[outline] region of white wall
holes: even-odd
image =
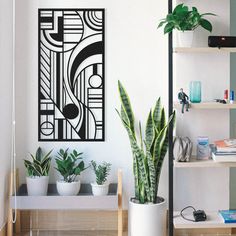
[[[100,160],[105,160],[111,162],[113,166],[111,180],[116,181],[116,171],[119,166],[124,169],[124,181],[125,203],[129,195],[133,195],[132,158],[128,138],[126,133],[114,109],[120,106],[117,89],[117,81],[121,80],[125,86],[130,95],[137,118],[145,121],[150,107],[154,105],[156,99],[161,96],[165,104],[167,104],[167,74],[168,70],[167,63],[167,36],[163,37],[162,30],[157,31],[157,24],[159,19],[165,16],[167,9],[167,3],[163,1],[149,0],[148,3],[142,0],[117,1],[103,0],[98,1],[94,0],[70,0],[66,1],[58,0],[22,0],[17,2],[16,27],[17,34],[16,45],[17,102],[17,160],[21,175],[21,182],[24,182],[25,171],[23,167],[22,158],[25,158],[29,152],[34,152],[39,145],[48,150],[54,148],[55,151],[62,147],[66,147],[77,148],[84,152],[85,159],[88,163],[91,159]],[[98,143],[85,143],[81,142],[67,143],[43,142],[38,144],[37,101],[38,66],[37,44],[38,40],[37,31],[38,8],[51,8],[85,8],[89,7],[94,8],[98,7],[106,8],[106,137],[106,141]],[[167,171],[166,164],[163,172],[159,194],[165,197],[167,196]],[[83,182],[90,182],[92,179],[91,171],[87,171],[82,177]],[[55,172],[53,169],[51,181],[55,181]]]
[[[9,172],[10,170],[10,153],[11,148],[10,144],[11,138],[11,116],[12,90],[11,92],[12,85],[11,80],[12,82],[12,5],[11,1],[7,0],[1,0],[0,3],[0,67],[0,105],[1,109],[0,128],[0,148],[1,152],[0,159],[0,219],[0,229],[1,229],[6,220],[6,211],[7,201]]]
[[[175,208],[179,210],[188,205],[192,205],[199,209],[212,210],[225,209],[229,208],[229,168],[197,168],[192,170],[181,169],[175,170]],[[189,93],[189,82],[196,80],[201,81],[202,87],[202,101],[211,101],[217,97],[223,99],[224,91],[230,87],[230,54],[216,54],[200,53],[198,54],[175,54],[175,100],[177,100],[177,92],[182,86],[188,95]],[[208,136],[211,143],[219,139],[228,138],[230,134],[229,111],[225,110],[192,110],[188,113],[182,114],[179,112],[177,120],[177,135],[190,137],[196,148],[196,141],[198,136]],[[213,30],[212,35],[229,35],[230,27],[230,1],[212,0],[187,0],[186,3],[197,7],[201,13],[210,12],[217,14],[217,17],[211,17],[207,18],[213,23]],[[193,44],[196,47],[207,46],[207,38],[209,33],[199,28],[195,34],[195,38]]]

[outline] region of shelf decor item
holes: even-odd
[[[92,192],[94,196],[103,196],[108,194],[109,186],[109,185],[107,182],[107,178],[109,175],[111,168],[111,164],[106,162],[101,163],[103,164],[98,165],[95,161],[91,161],[91,166],[96,176],[96,182],[92,183],[91,184],[92,188]]]
[[[201,14],[199,13],[197,8],[193,6],[191,10],[189,7],[183,4],[178,4],[175,8],[172,13],[168,14],[166,18],[162,19],[158,26],[158,28],[159,28],[165,25],[164,30],[164,34],[172,32],[175,28],[178,32],[180,46],[185,47],[191,47],[192,45],[194,30],[200,26],[210,32],[212,32],[212,25],[206,18],[205,20],[205,16],[215,16],[215,14],[211,13],[207,13]]]
[[[189,89],[190,93],[190,101],[193,103],[200,103],[201,101],[201,82],[199,81],[192,81],[191,80]]]
[[[83,171],[89,167],[85,167],[84,161],[81,160],[84,159],[80,156],[84,153],[79,153],[75,150],[71,151],[73,152],[68,152],[68,149],[65,150],[61,149],[58,153],[58,155],[55,160],[56,160],[57,167],[55,168],[61,175],[63,179],[57,182],[56,184],[58,193],[63,196],[70,196],[77,195],[79,192],[81,183],[78,179],[78,177],[81,173]]]
[[[121,101],[121,110],[117,111],[119,115],[124,127],[127,131],[130,142],[133,155],[133,170],[135,182],[135,197],[130,199],[129,204],[129,236],[142,236],[146,235],[151,236],[164,235],[165,228],[166,202],[162,197],[157,196],[161,170],[168,147],[168,130],[170,122],[174,120],[175,113],[172,114],[168,121],[166,121],[165,110],[161,105],[161,101],[159,97],[154,108],[149,111],[145,132],[145,138],[143,137],[141,124],[139,121],[139,133],[137,136],[135,129],[135,120],[129,97],[119,80],[118,85],[119,93]]]
[[[27,175],[26,179],[27,187],[27,191],[29,196],[40,196],[47,195],[48,186],[49,178],[49,172],[51,161],[51,154],[52,150],[45,155],[43,155],[42,149],[39,147],[37,150],[35,155],[31,154],[32,161],[26,160],[24,160],[24,164],[27,170]]]

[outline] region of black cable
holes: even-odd
[[[191,208],[195,211],[197,210],[192,206],[188,206],[184,208],[183,208],[180,213],[180,216],[184,219],[188,221],[196,222],[195,221],[195,220],[187,218],[183,215],[183,212],[187,209]]]

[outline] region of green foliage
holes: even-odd
[[[79,153],[75,150],[74,150],[70,153],[69,153],[67,148],[66,150],[60,149],[59,153],[58,151],[55,161],[56,160],[57,167],[55,169],[62,175],[63,179],[63,181],[70,183],[75,181],[77,176],[79,176],[81,173],[83,171],[89,167],[85,167],[84,161],[78,161],[84,159],[80,156],[84,153]]]
[[[157,101],[153,110],[151,109],[149,113],[146,125],[145,132],[145,138],[142,137],[142,130],[141,123],[139,123],[139,134],[140,142],[138,145],[135,129],[135,122],[130,101],[127,93],[122,85],[120,81],[118,83],[119,91],[121,102],[121,112],[117,111],[126,130],[128,134],[130,141],[132,151],[133,155],[133,169],[135,180],[135,197],[139,202],[143,204],[147,202],[151,202],[156,203],[159,182],[161,170],[168,147],[168,129],[170,122],[174,122],[175,117],[175,113],[172,114],[168,122],[166,121],[165,112],[164,108],[161,106],[161,102],[160,97]]]
[[[24,160],[24,164],[27,170],[27,172],[28,176],[32,177],[33,176],[48,176],[51,162],[51,157],[50,157],[52,150],[48,153],[45,155],[43,155],[42,149],[39,147],[36,152],[35,156],[31,154],[32,161],[26,160]]]
[[[165,25],[164,30],[164,34],[172,32],[175,29],[181,31],[189,31],[194,30],[198,27],[200,26],[207,30],[207,31],[212,32],[212,25],[209,21],[204,18],[206,16],[216,16],[215,14],[211,13],[207,13],[201,14],[199,13],[197,8],[193,6],[191,10],[189,10],[188,6],[183,5],[185,4],[180,4],[175,7],[175,8],[172,13],[167,15],[165,19],[162,19],[158,26],[158,28],[163,27],[161,26]]]
[[[103,185],[106,181],[108,176],[111,169],[111,164],[106,162],[101,163],[103,164],[97,165],[97,163],[96,162],[92,160],[91,162],[92,168],[93,169],[96,176],[96,183],[99,185]]]

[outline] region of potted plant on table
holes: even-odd
[[[24,160],[24,164],[27,170],[27,174],[28,176],[26,177],[27,189],[28,195],[33,196],[38,196],[45,195],[47,194],[49,178],[49,172],[51,161],[51,157],[50,157],[52,150],[48,153],[45,155],[43,155],[42,149],[39,147],[37,150],[35,155],[31,154],[32,161],[26,160]]]
[[[162,19],[158,26],[158,28],[164,26],[164,34],[169,33],[176,29],[178,32],[179,39],[181,46],[189,47],[193,46],[192,45],[194,30],[200,26],[201,27],[210,32],[212,32],[212,24],[206,18],[205,20],[205,16],[214,16],[216,15],[212,13],[208,13],[200,14],[197,8],[193,6],[191,10],[189,7],[183,4],[178,4],[175,8],[172,13],[168,14],[166,18]]]
[[[96,176],[96,182],[92,183],[91,182],[93,196],[94,195],[97,196],[101,196],[106,195],[108,194],[109,186],[109,185],[107,182],[106,184],[107,178],[111,169],[111,164],[106,162],[101,163],[103,164],[98,165],[95,161],[91,161],[91,165],[94,172]]]
[[[142,236],[146,235],[151,236],[164,236],[165,224],[166,202],[162,197],[157,196],[161,170],[168,147],[168,129],[170,122],[176,117],[174,112],[166,123],[165,111],[161,104],[160,97],[157,101],[153,110],[150,110],[146,125],[145,134],[145,138],[143,138],[141,125],[139,122],[139,141],[135,129],[135,120],[129,97],[121,83],[118,82],[119,93],[121,101],[121,109],[118,113],[127,132],[130,142],[133,155],[133,170],[135,182],[135,197],[130,199],[129,204],[129,236]]]
[[[76,195],[79,193],[80,187],[80,181],[78,177],[81,173],[83,171],[87,168],[82,160],[83,158],[80,156],[84,153],[78,153],[75,149],[71,152],[68,151],[68,149],[64,150],[60,149],[57,156],[55,160],[56,160],[57,167],[55,169],[61,174],[62,178],[62,180],[56,182],[58,193],[63,196],[71,196]]]

